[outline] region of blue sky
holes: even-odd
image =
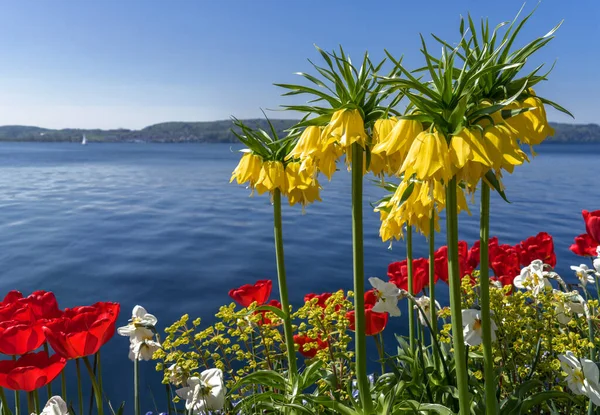
[[[307,58],[319,60],[313,44],[329,50],[341,45],[357,60],[367,49],[375,60],[383,58],[384,47],[397,56],[404,55],[406,65],[411,68],[421,65],[418,34],[435,33],[450,42],[457,42],[459,18],[469,12],[474,18],[489,17],[491,24],[511,19],[522,5],[523,1],[453,0],[389,1],[293,0],[52,0],[3,0],[0,16],[0,125],[13,124],[35,125],[52,128],[138,128],[164,121],[204,121],[217,119],[259,117],[261,108],[275,108],[292,100],[281,96],[274,82],[287,83],[299,80],[292,73],[311,70]],[[575,114],[577,123],[600,123],[600,82],[598,78],[600,63],[600,2],[595,0],[544,0],[522,34],[522,42],[544,34],[562,19],[566,19],[555,39],[533,59],[537,63],[558,61],[549,81],[537,89],[538,93],[561,103]],[[570,121],[566,116],[550,111],[549,118],[555,121]],[[292,113],[271,113],[272,118],[294,117]],[[525,5],[527,12],[537,4],[531,0]]]

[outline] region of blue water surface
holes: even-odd
[[[239,159],[238,147],[222,144],[131,144],[1,143],[0,154],[0,296],[14,288],[26,293],[41,289],[55,292],[62,308],[113,300],[122,304],[121,324],[125,325],[133,305],[141,304],[158,317],[161,329],[185,313],[203,318],[207,325],[219,306],[229,302],[228,289],[260,279],[276,279],[271,206],[268,196],[249,197],[249,190],[229,182],[230,174]],[[573,279],[569,266],[582,261],[567,249],[575,236],[585,231],[580,211],[600,209],[597,173],[600,144],[546,144],[531,164],[522,166],[504,180],[511,205],[492,194],[491,233],[510,245],[543,230],[553,235],[558,257],[557,271],[567,279]],[[352,289],[350,193],[350,176],[343,166],[331,183],[323,183],[322,202],[308,207],[303,215],[300,207],[283,207],[286,262],[292,303],[299,306],[305,293]],[[378,238],[379,220],[370,205],[382,196],[382,190],[370,183],[365,186],[365,276],[385,277],[388,262],[404,259],[404,242],[394,243],[392,249]],[[131,406],[133,369],[127,357],[128,340],[117,336],[102,350],[106,393],[117,405],[124,400]],[[140,364],[144,374],[142,410],[156,410],[153,401],[164,402],[164,391],[151,363]],[[478,236],[478,207],[473,205],[473,216],[460,215],[460,236],[471,244]],[[427,255],[425,238],[415,237],[415,257]],[[405,330],[403,318],[390,320],[390,332]],[[440,285],[442,303],[446,288]],[[436,245],[443,245],[441,234]]]

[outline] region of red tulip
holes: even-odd
[[[473,245],[468,251],[467,261],[468,267],[472,270],[476,269],[479,266],[480,262],[480,240],[476,240]]]
[[[540,232],[535,236],[529,237],[516,246],[519,251],[520,264],[523,266],[529,266],[533,260],[541,260],[543,263],[548,264],[555,268],[556,264],[556,255],[554,251],[554,245],[552,236],[545,232]]]
[[[43,329],[48,341],[57,354],[69,359],[77,358],[94,354],[107,342],[111,339],[115,331],[115,323],[120,310],[120,305],[116,303],[99,302],[91,306],[78,307],[71,309],[66,309],[62,318],[48,322]]]
[[[505,286],[510,281],[511,285],[515,277],[520,274],[521,270],[520,267],[519,250],[512,246],[505,244],[499,246],[497,237],[495,237],[490,239],[489,248],[490,267],[494,272],[495,276],[501,280]]]
[[[13,290],[8,293],[0,304],[0,307],[16,302],[18,300],[23,298],[23,296],[21,292],[14,290]]]
[[[229,290],[229,296],[235,301],[243,307],[249,307],[253,302],[257,302],[259,306],[266,303],[272,291],[272,280],[259,280],[253,285],[247,284],[235,289]]]
[[[315,339],[309,337],[305,335],[294,335],[293,338],[294,342],[300,346],[299,351],[304,357],[309,358],[314,358],[316,355],[318,350],[325,350],[328,346],[328,342],[324,341],[319,338]],[[317,347],[313,346],[316,342]]]
[[[372,306],[365,309],[365,334],[368,336],[374,336],[378,334],[384,330],[388,322],[389,314],[387,313],[382,313],[372,312]],[[349,321],[349,328],[351,331],[355,331],[355,310],[347,312],[346,317]]]
[[[50,357],[44,350],[40,352],[27,354],[15,361],[11,360],[6,360],[0,361],[0,386],[13,390],[25,391],[30,392],[40,388],[46,385],[57,377],[64,368],[66,364],[66,360],[56,354]]]
[[[585,222],[587,234],[591,236],[596,243],[600,244],[600,210],[590,212],[586,210],[582,210],[582,215]]]
[[[13,303],[2,308],[0,322],[0,352],[9,355],[21,355],[32,351],[40,347],[45,342],[45,337],[42,328],[42,324],[36,318],[33,312],[29,307],[17,303]]]
[[[448,250],[447,246],[442,246],[434,253],[435,265],[434,263],[435,275],[435,281],[441,280],[448,283]],[[471,275],[473,270],[477,265],[471,267],[469,259],[470,253],[467,242],[463,241],[458,241],[458,249],[459,271],[461,278],[467,275]],[[476,249],[478,255],[478,245]],[[471,254],[475,256],[475,251]]]
[[[63,313],[59,308],[54,293],[43,291],[34,291],[32,294],[25,298],[18,299],[17,301],[22,304],[27,304],[32,310],[36,318],[42,320],[52,319],[61,317]]]
[[[364,300],[365,308],[372,308],[377,302],[378,298],[376,294],[374,289],[373,289],[366,291],[364,294]]]
[[[330,293],[327,293],[317,294],[311,293],[304,296],[304,302],[306,303],[310,301],[311,299],[316,298],[318,299],[316,304],[322,308],[326,308],[326,303],[329,298],[334,294]]]
[[[583,234],[575,237],[575,243],[570,246],[570,250],[577,255],[584,256],[590,256],[595,257],[597,254],[597,247],[600,246],[600,243],[596,242],[589,234]]]
[[[413,294],[418,293],[428,286],[429,282],[429,262],[426,258],[413,259]],[[399,262],[390,263],[388,267],[388,277],[390,278],[390,282],[394,283],[399,288],[408,291],[408,272],[407,259]]]
[[[261,311],[256,311],[255,314],[261,314],[262,318],[258,321],[257,325],[270,325],[272,324],[272,320],[265,316],[268,311],[266,310],[259,310]],[[281,304],[277,299],[276,301],[275,299],[270,301],[267,305],[275,307],[281,309]]]

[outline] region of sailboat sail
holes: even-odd
[[[84,145],[88,144],[87,143],[86,137],[84,134],[82,140],[81,144]]]

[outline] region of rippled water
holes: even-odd
[[[228,289],[259,279],[276,277],[272,230],[272,208],[267,197],[251,197],[245,188],[227,183],[240,155],[228,145],[187,144],[122,144],[2,143],[0,149],[0,294],[15,288],[26,293],[37,289],[54,290],[63,308],[106,300],[122,303],[121,323],[125,323],[131,308],[139,303],[158,316],[161,328],[185,313],[210,319],[219,306],[228,302]],[[499,237],[501,242],[513,244],[542,230],[554,235],[559,273],[570,276],[569,265],[581,263],[568,249],[573,237],[584,232],[581,209],[600,209],[597,173],[600,145],[555,145],[544,145],[532,164],[519,168],[505,182],[511,205],[492,194],[491,234]],[[291,300],[297,305],[308,292],[322,292],[352,287],[350,201],[350,176],[344,169],[336,174],[333,182],[324,184],[323,201],[307,208],[305,216],[299,207],[284,207],[284,235]],[[368,206],[382,195],[380,189],[369,184],[365,190],[365,268],[367,276],[385,276],[388,262],[404,259],[404,243],[395,243],[391,250],[378,239],[378,217]],[[127,339],[114,338],[102,352],[108,395],[114,401],[129,399],[131,383],[123,381],[133,373],[127,357]],[[478,237],[477,206],[472,217],[460,215],[460,236],[471,243]],[[424,238],[415,237],[416,256],[425,256],[427,247]],[[154,409],[148,391],[142,409]],[[141,371],[150,375],[154,365],[144,364]],[[162,393],[161,386],[153,383],[154,394]],[[403,322],[396,319],[398,330]]]

